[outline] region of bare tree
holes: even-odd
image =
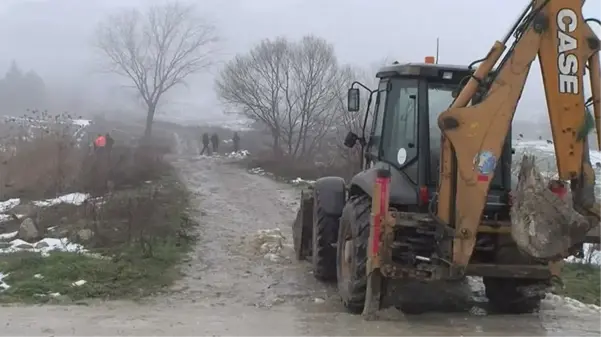
[[[264,40],[254,47],[248,54],[238,55],[226,64],[216,82],[216,89],[221,99],[252,120],[259,122],[267,127],[272,137],[272,149],[275,155],[279,155],[283,120],[286,114],[283,101],[287,98],[285,92],[291,80],[288,67],[290,43],[281,37],[275,40]],[[293,106],[292,101],[287,106]]]
[[[225,66],[216,82],[217,92],[223,101],[233,106],[248,118],[261,122],[271,131],[274,154],[278,155],[283,152],[293,159],[311,157],[318,148],[323,138],[330,130],[334,122],[336,104],[341,86],[341,74],[333,46],[323,39],[313,36],[307,36],[296,43],[292,43],[282,38],[262,42],[245,55],[239,55]]]
[[[109,17],[97,27],[96,46],[107,61],[108,71],[127,78],[139,94],[147,109],[145,137],[151,136],[153,119],[159,102],[165,93],[177,85],[184,84],[187,77],[204,70],[212,64],[215,43],[217,39],[215,32],[215,27],[197,15],[194,7],[176,2],[172,2],[164,5],[151,6],[144,12],[137,9],[125,10]]]

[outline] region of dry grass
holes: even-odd
[[[57,123],[38,123],[40,124],[24,125],[16,125],[5,134],[2,143],[2,147],[4,151],[0,152],[1,167],[0,172],[0,181],[2,188],[0,194],[0,198],[13,197],[20,197],[30,199],[50,197],[57,194],[64,193],[75,187],[81,167],[82,159],[85,155],[85,150],[77,146],[77,141],[73,137],[73,126]]]
[[[189,231],[193,224],[186,215],[188,194],[164,156],[170,149],[171,144],[159,141],[147,142],[140,146],[117,144],[109,154],[97,155],[85,144],[78,144],[71,130],[62,123],[46,123],[47,127],[30,132],[30,125],[20,126],[18,132],[4,139],[0,177],[3,188],[0,200],[17,197],[27,200],[37,200],[74,192],[88,193],[95,197],[78,206],[61,204],[37,210],[38,228],[58,227],[53,231],[55,236],[66,237],[110,258],[99,259],[80,254],[62,253],[40,260],[39,254],[20,254],[0,257],[0,270],[12,274],[4,280],[12,287],[0,295],[0,299],[6,301],[47,301],[48,297],[38,295],[59,290],[72,300],[89,297],[106,298],[147,295],[167,285],[179,275],[174,268],[187,251],[193,238]],[[85,277],[89,278],[86,289],[69,287],[70,282]],[[2,223],[1,232],[14,231],[19,225],[18,221]],[[34,274],[45,274],[44,280],[31,280]],[[82,232],[90,233],[83,238]]]

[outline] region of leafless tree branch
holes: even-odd
[[[137,9],[125,10],[110,16],[97,27],[96,38],[96,46],[101,54],[106,58],[107,70],[130,80],[147,106],[147,116],[145,136],[150,136],[156,107],[164,93],[176,86],[185,83],[186,78],[193,74],[203,71],[212,65],[217,39],[215,28],[197,15],[194,7],[176,2],[172,2],[164,5],[151,6],[144,12]]]
[[[331,130],[335,120],[335,109],[341,86],[341,73],[332,45],[322,39],[312,36],[307,36],[296,43],[290,42],[282,38],[263,41],[248,53],[237,57],[226,65],[216,82],[216,89],[221,99],[235,108],[247,117],[265,124],[272,133],[274,154],[282,152],[293,159],[310,157],[314,154],[325,135]]]

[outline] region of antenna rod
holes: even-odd
[[[437,36],[436,43],[436,58],[435,63],[438,64],[439,60],[438,61],[439,57],[439,39]]]

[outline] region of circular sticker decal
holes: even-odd
[[[397,162],[401,165],[405,163],[407,158],[407,153],[405,149],[404,148],[400,148],[397,154]]]
[[[494,172],[495,166],[496,168],[497,159],[491,151],[481,151],[474,159],[474,164],[478,172],[484,175],[488,175]]]

